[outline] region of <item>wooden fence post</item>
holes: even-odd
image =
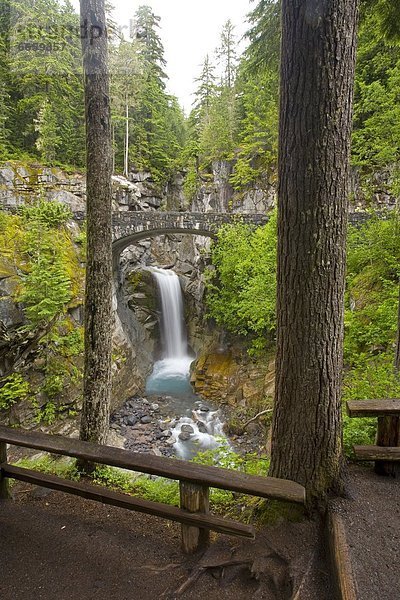
[[[0,501],[11,498],[8,479],[2,476],[2,472],[0,468]],[[7,463],[7,443],[0,441],[0,463]]]
[[[400,418],[396,416],[386,416],[384,417],[379,417],[378,422],[377,445],[387,447],[396,447],[400,446]],[[384,475],[400,476],[400,465],[395,462],[376,461],[375,468],[376,473]]]
[[[208,486],[182,481],[180,483],[180,507],[194,513],[202,513],[207,514],[209,511],[209,490]],[[182,524],[181,528],[182,540],[182,549],[184,553],[189,554],[193,553],[205,547],[209,544],[209,530],[186,525]]]

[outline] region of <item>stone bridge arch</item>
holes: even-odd
[[[146,238],[169,234],[186,234],[210,237],[215,237],[218,230],[222,225],[232,223],[243,223],[261,227],[268,222],[268,216],[264,214],[211,213],[169,212],[155,211],[153,212],[120,212],[113,215],[113,248],[114,260],[117,260],[123,250],[136,242]]]

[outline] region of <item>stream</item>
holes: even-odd
[[[115,429],[119,428],[126,439],[126,447],[140,451],[157,450],[156,453],[167,455],[174,454],[183,459],[190,459],[201,451],[217,448],[223,440],[227,443],[223,430],[220,411],[194,394],[190,382],[190,365],[196,357],[190,353],[184,319],[183,300],[179,277],[171,270],[148,267],[157,284],[160,302],[161,357],[154,365],[146,385],[146,397],[129,399],[123,408],[113,415],[113,425]]]

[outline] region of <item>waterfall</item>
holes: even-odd
[[[155,363],[151,374],[146,383],[146,392],[150,395],[163,396],[162,401],[174,407],[175,414],[184,416],[177,418],[171,432],[171,438],[174,442],[173,447],[178,456],[188,459],[195,455],[200,450],[216,448],[220,445],[223,434],[223,425],[219,418],[219,411],[213,411],[195,396],[190,385],[190,365],[193,359],[189,354],[184,318],[182,293],[178,276],[172,271],[151,266],[150,270],[157,284],[159,292],[161,308],[160,323],[162,347],[162,359]]]
[[[186,333],[184,327],[182,294],[178,276],[172,271],[159,268],[152,268],[151,271],[156,281],[160,293],[161,305],[161,322],[162,340],[164,347],[164,358],[182,358],[187,356],[187,344]]]
[[[188,352],[188,346],[183,313],[183,306],[182,293],[178,276],[173,271],[159,268],[151,267],[150,269],[159,289],[161,305],[161,315],[160,319],[161,329],[161,339],[163,347],[162,359],[155,363],[152,373],[147,382],[146,391],[150,394],[161,394],[184,395],[193,394],[189,381],[190,365],[193,359]]]

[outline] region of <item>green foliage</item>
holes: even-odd
[[[345,321],[346,330],[345,341],[345,360],[349,365],[358,364],[373,353],[391,350],[395,338],[397,327],[398,290],[400,276],[400,259],[399,226],[396,214],[390,214],[385,221],[380,218],[373,218],[360,228],[350,227],[348,247],[347,290]]]
[[[15,373],[0,380],[0,410],[7,410],[14,404],[23,400],[26,399],[30,391],[29,383],[24,378],[21,374]]]
[[[243,472],[252,475],[267,476],[270,462],[268,458],[264,456],[260,456],[254,453],[249,453],[243,456],[236,453],[224,439],[220,439],[220,446],[214,449],[199,453],[192,459],[194,463],[203,465],[212,466]],[[259,499],[245,497],[225,490],[214,488],[210,488],[210,504],[213,510],[218,513],[234,515],[242,520],[248,521],[252,512],[258,505]]]
[[[72,241],[65,229],[65,224],[71,217],[70,209],[64,205],[57,202],[40,200],[30,205],[26,205],[20,209],[22,221],[14,221],[21,229],[18,248],[14,251],[24,254],[25,262],[21,288],[18,295],[18,301],[23,302],[26,315],[29,320],[28,328],[35,328],[51,321],[64,313],[68,304],[74,295],[78,296],[82,286],[82,271]],[[4,229],[9,228],[10,224],[8,217],[3,217]]]
[[[15,301],[24,303],[23,309],[28,320],[21,329],[21,334],[31,330],[33,338],[40,330],[48,331],[37,349],[39,361],[44,365],[40,369],[44,375],[44,381],[33,379],[29,391],[29,398],[36,411],[36,422],[52,423],[60,415],[73,411],[75,407],[69,404],[65,406],[59,401],[63,394],[76,393],[75,388],[80,386],[82,374],[83,328],[75,324],[66,314],[71,299],[74,295],[74,306],[79,306],[82,296],[84,279],[78,252],[64,224],[70,217],[69,210],[57,203],[43,201],[25,207],[18,216],[0,211],[0,252],[2,256],[2,268],[6,276],[12,277],[20,282],[13,296]],[[12,403],[25,399],[28,383],[21,381],[21,376],[16,376],[0,391],[3,395],[2,408],[8,408]],[[43,406],[37,401],[36,395],[44,393],[49,401]]]
[[[400,67],[400,47],[391,46],[382,34],[382,6],[392,4],[386,0],[366,0],[363,4],[362,18],[360,24],[357,63],[355,83],[354,124],[352,151],[354,163],[359,167],[362,185],[367,187],[367,194],[372,196],[372,191],[378,186],[370,181],[376,171],[393,171],[393,166],[400,160],[400,105],[399,101]],[[394,171],[389,182],[392,193],[395,193],[399,178]],[[397,23],[398,19],[393,19],[392,23]]]
[[[42,422],[48,425],[53,424],[56,420],[59,413],[58,413],[56,405],[52,402],[47,402],[43,409],[38,413],[37,418],[38,423]]]
[[[56,115],[51,106],[50,102],[46,99],[38,113],[38,117],[35,121],[35,130],[38,134],[36,141],[36,146],[40,153],[41,159],[46,163],[52,163],[56,160],[57,154],[57,150],[61,143],[61,140],[58,134],[57,119]]]
[[[218,234],[218,241],[212,249],[212,259],[215,270],[210,272],[207,284],[207,295],[206,300],[209,313],[218,323],[234,333],[255,337],[257,342],[261,342],[275,331],[276,262],[276,214],[273,213],[268,224],[255,230],[243,224],[223,227]]]
[[[118,490],[156,502],[179,506],[179,486],[178,482],[158,477],[154,479],[143,476],[135,478],[131,474],[112,467],[104,466],[98,466],[94,473],[94,483],[107,486],[113,489]]]
[[[271,181],[271,175],[277,162],[278,138],[278,74],[271,70],[266,70],[256,76],[251,74],[247,66],[242,70],[239,85],[242,92],[240,96],[241,108],[241,118],[239,136],[239,150],[236,155],[237,160],[231,177],[231,181],[235,189],[240,190],[252,183],[259,182],[265,179]]]
[[[388,214],[385,219],[373,217],[361,227],[349,229],[345,329],[345,359],[344,400],[377,398],[400,397],[400,379],[395,375],[393,350],[396,336],[400,272],[399,226],[396,214]],[[275,242],[275,215],[269,224],[255,232],[240,224],[223,228],[218,237],[218,242],[212,251],[213,268],[208,283],[207,303],[210,315],[220,324],[233,333],[257,336],[253,340],[253,350],[263,351],[265,345],[264,341],[275,329],[275,273],[276,265]],[[373,441],[377,421],[344,418],[344,440],[346,452],[350,453],[353,444]]]
[[[179,483],[159,477],[151,478],[144,476],[135,477],[135,475],[122,469],[106,466],[97,466],[92,476],[93,483],[159,503],[179,506]],[[276,522],[284,518],[293,521],[298,521],[303,514],[287,503],[266,502],[257,498],[235,494],[222,490],[210,489],[210,500],[211,510],[222,515],[231,515],[244,522],[254,521],[254,515],[260,522]],[[252,455],[242,458],[233,452],[229,447],[225,446],[219,449],[199,455],[196,460],[197,464],[217,465],[224,468],[237,469],[248,474],[264,476],[268,474],[269,460],[265,458]],[[80,480],[80,474],[77,470],[74,462],[64,459],[55,459],[47,455],[33,459],[28,458],[20,460],[17,465],[21,467],[35,470],[45,473],[54,474],[62,478],[76,480]]]
[[[220,37],[220,47],[216,50],[218,60],[222,71],[222,82],[225,87],[229,88],[233,88],[236,74],[238,60],[236,51],[237,43],[235,32],[235,28],[230,18],[223,26]]]
[[[393,357],[392,353],[385,353],[370,357],[361,356],[356,366],[346,373],[344,381],[344,401],[349,400],[383,398],[400,398],[400,380],[394,371]]]
[[[259,0],[256,6],[250,13],[248,17],[250,27],[246,35],[250,43],[246,51],[245,57],[250,70],[254,73],[259,73],[271,69],[278,73],[280,54],[281,22],[281,2],[278,0]]]
[[[31,226],[34,224],[42,226],[48,229],[59,228],[67,223],[72,217],[72,213],[69,207],[64,204],[58,202],[41,200],[32,204],[26,204],[20,207],[19,211],[22,216],[25,223]]]
[[[24,458],[15,463],[19,467],[37,471],[48,474],[52,474],[62,478],[78,481],[80,476],[75,466],[75,462],[65,458],[55,458],[49,455],[44,455],[37,458]]]
[[[345,327],[345,361],[350,368],[345,372],[343,395],[343,400],[400,397],[400,381],[394,372],[394,364],[393,349],[397,330],[398,290],[400,275],[400,259],[399,226],[396,214],[390,214],[385,221],[374,217],[361,228],[350,227],[349,235]],[[373,443],[375,437],[377,424],[376,419],[351,419],[344,415],[344,448],[347,455],[352,456],[352,448],[355,443],[361,445]]]
[[[165,66],[164,51],[158,31],[160,18],[153,13],[149,6],[141,6],[135,14],[132,32],[135,38],[129,42],[122,40],[119,45],[111,47],[112,75],[111,85],[114,134],[115,162],[117,169],[126,171],[126,147],[129,149],[128,163],[137,170],[150,171],[155,181],[160,184],[166,181],[179,161],[186,135],[184,116],[176,98],[167,94],[165,90]]]
[[[369,445],[374,444],[377,427],[377,420],[368,418],[351,418],[344,414],[343,417],[343,448],[346,456],[350,458],[354,456],[353,449],[353,445]]]
[[[221,468],[229,469],[238,471],[253,475],[267,476],[269,468],[269,459],[264,456],[260,456],[255,453],[249,453],[245,455],[240,455],[234,451],[225,439],[221,439],[220,444],[217,448],[198,453],[193,459],[193,463],[210,466],[217,466]]]
[[[62,356],[69,357],[78,356],[82,354],[84,349],[84,332],[83,327],[77,327],[69,333],[61,336],[58,340],[58,344],[59,352]]]
[[[102,485],[153,501],[171,505],[179,506],[179,483],[161,477],[151,478],[144,476],[133,478],[131,474],[114,468],[101,466],[97,468],[94,474],[94,483]],[[266,457],[262,457],[252,454],[242,457],[237,454],[226,444],[222,444],[217,449],[198,454],[193,460],[196,464],[214,465],[247,473],[253,475],[267,475],[269,467],[269,461]],[[212,510],[221,514],[233,514],[244,520],[249,520],[249,512],[243,510],[245,500],[230,492],[217,489],[210,489],[210,504]],[[249,502],[249,508],[254,508],[258,504]]]
[[[65,271],[65,268],[60,258],[55,256],[51,257],[45,255],[41,255],[32,267],[31,271],[24,277],[22,289],[18,300],[24,304],[25,312],[30,322],[30,326],[34,328],[46,322],[49,322],[57,316],[63,313],[67,304],[72,299],[71,288],[71,283]]]
[[[383,353],[375,356],[361,355],[354,357],[356,365],[350,370],[346,372],[344,380],[343,398],[344,402],[351,400],[395,398],[400,398],[400,379],[395,373],[393,367],[393,353]],[[377,419],[363,418],[349,418],[344,410],[343,422],[344,428],[343,434],[344,448],[347,455],[351,457],[353,454],[352,449],[353,445],[366,445],[374,443],[377,426]]]
[[[133,490],[134,494],[144,498],[145,499],[170,505],[179,506],[179,483],[177,482],[162,478],[150,479],[146,477],[142,477],[135,480]]]
[[[98,465],[93,473],[93,483],[106,486],[112,489],[119,490],[125,492],[131,492],[133,483],[131,474],[116,468],[103,465]]]
[[[71,33],[79,30],[79,17],[70,3],[59,0],[36,0],[30,3],[23,0],[13,0],[11,4],[16,27],[10,19],[4,25],[4,39],[11,42],[11,51],[2,56],[0,51],[0,75],[3,66],[6,102],[12,110],[7,111],[5,125],[9,151],[35,153],[44,160],[52,163],[56,161],[77,166],[83,166],[85,149],[84,136],[84,112],[81,52],[79,36]]]
[[[231,88],[223,88],[218,95],[212,99],[208,113],[204,117],[199,139],[200,149],[200,159],[202,168],[208,169],[212,162],[220,160],[228,160],[234,158],[234,153],[236,138],[236,98],[234,93]]]

